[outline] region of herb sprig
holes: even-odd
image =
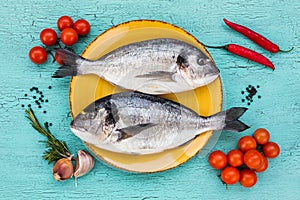
[[[47,141],[43,141],[46,145],[47,149],[44,153],[43,155],[43,159],[47,160],[49,165],[52,162],[56,161],[61,158],[65,158],[72,157],[72,156],[65,142],[57,139],[56,140],[55,136],[50,132],[47,121],[43,127],[36,117],[32,109],[30,108],[26,110],[25,111],[27,116],[26,116],[31,122],[32,127],[38,131],[38,132],[47,137]]]

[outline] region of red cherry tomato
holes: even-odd
[[[257,172],[262,172],[266,171],[266,170],[268,167],[268,160],[264,155],[263,158],[263,164],[259,167],[254,170]]]
[[[212,167],[216,169],[221,169],[225,167],[227,163],[227,159],[226,154],[219,150],[216,151],[212,152],[210,155],[208,159],[209,163],[211,166]]]
[[[55,53],[55,60],[58,64],[63,65],[64,65],[63,61],[60,59],[57,53]]]
[[[257,176],[255,172],[249,169],[243,169],[242,171],[241,169],[240,176],[240,184],[247,188],[251,187],[255,185],[257,181]]]
[[[63,16],[59,18],[57,22],[57,26],[60,31],[61,31],[67,28],[72,28],[73,26],[73,21],[71,17],[67,16]]]
[[[273,142],[269,142],[263,145],[263,152],[266,157],[271,158],[276,158],[280,153],[280,148],[277,143]]]
[[[241,138],[240,139],[238,143],[238,146],[241,151],[245,152],[252,149],[256,149],[257,144],[256,143],[255,139],[253,137],[249,136],[245,136]]]
[[[242,165],[243,164],[243,160],[244,156],[242,152],[243,151],[237,150],[236,149],[234,150],[229,151],[227,155],[227,159],[229,164],[234,167],[238,167]]]
[[[253,149],[248,151],[247,151],[244,156],[244,163],[251,169],[256,169],[260,168],[263,164],[264,160],[263,159],[263,155],[258,151]]]
[[[83,19],[80,19],[76,21],[73,26],[74,29],[78,34],[79,35],[83,36],[88,34],[90,31],[90,26],[89,22]]]
[[[39,46],[36,46],[32,48],[29,52],[29,57],[32,62],[36,64],[40,64],[44,63],[47,59],[47,53],[45,49]]]
[[[63,43],[68,46],[72,46],[73,45],[78,41],[78,37],[77,33],[74,29],[70,28],[68,28],[64,29],[61,33],[61,34],[60,38],[62,42]]]
[[[43,29],[40,34],[40,39],[43,44],[47,46],[51,46],[56,44],[57,40],[57,36],[56,32],[53,29],[49,28],[45,28],[47,29]]]
[[[270,134],[269,133],[266,129],[262,128],[257,129],[254,133],[254,137],[257,143],[262,145],[267,143],[268,142],[270,138]]]
[[[227,184],[234,184],[238,182],[240,178],[240,174],[238,170],[235,168],[230,166],[225,168],[224,168],[221,173],[221,177],[222,181],[226,183]]]

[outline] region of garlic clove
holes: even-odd
[[[82,150],[79,150],[78,153],[78,157],[76,159],[76,166],[74,174],[75,179],[84,175],[88,173],[94,166],[94,161],[93,157],[89,154]]]
[[[73,164],[71,160],[72,160],[72,156],[68,158],[62,158],[56,161],[56,163],[54,165],[52,170],[54,179],[58,181],[65,180],[66,180],[72,177],[74,172],[74,169]]]

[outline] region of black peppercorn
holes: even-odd
[[[256,87],[252,85],[248,85],[245,89],[245,90],[241,91],[241,94],[244,95],[245,95],[242,99],[241,101],[244,102],[246,102],[248,106],[253,102],[253,98],[257,93],[257,89],[255,88],[260,88],[259,84],[258,86],[257,84]],[[260,94],[258,97],[259,98],[261,98]]]

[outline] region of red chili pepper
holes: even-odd
[[[276,53],[280,51],[285,52],[291,51],[294,48],[292,48],[289,50],[288,51],[280,50],[279,46],[275,44],[263,36],[256,32],[244,26],[231,22],[224,18],[224,22],[232,29],[242,34],[247,37],[254,42],[263,48],[273,53]]]
[[[275,68],[273,64],[269,59],[262,55],[254,51],[244,47],[240,46],[236,44],[227,44],[229,45],[221,46],[211,46],[205,45],[206,47],[213,48],[222,48],[227,50],[228,51],[241,57],[247,58],[248,59],[266,66],[274,70]]]

